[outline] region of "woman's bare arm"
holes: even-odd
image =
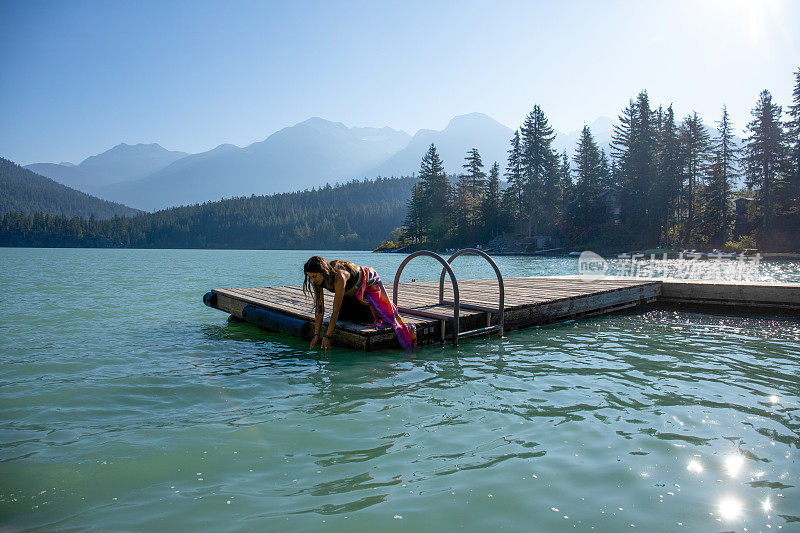
[[[315,288],[314,301],[315,299],[315,319],[314,336],[313,336],[310,344],[310,348],[314,348],[321,335],[321,332],[324,315],[324,295],[321,288]]]
[[[335,293],[331,316],[328,327],[325,337],[329,337],[333,334],[344,295],[345,291],[345,287],[349,274],[343,271],[338,271],[334,279],[334,285]]]

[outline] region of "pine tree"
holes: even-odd
[[[500,204],[501,200],[500,196],[499,173],[500,169],[498,163],[495,161],[490,170],[487,183],[486,192],[481,208],[481,219],[484,238],[489,239],[497,235],[501,232],[500,210]]]
[[[509,224],[514,226],[518,231],[521,230],[521,216],[523,204],[523,192],[524,186],[522,168],[522,148],[519,130],[516,130],[510,142],[511,146],[508,152],[508,157],[505,175],[507,180],[508,186],[503,195],[502,206],[503,214]]]
[[[681,208],[683,203],[682,194],[682,169],[679,133],[672,105],[663,112],[658,133],[656,155],[656,170],[657,178],[652,197],[653,203],[658,215],[659,227],[659,242],[672,241],[668,236],[678,236],[683,222]],[[670,243],[677,246],[677,241]]]
[[[475,198],[482,199],[485,193],[487,183],[486,174],[483,170],[483,165],[480,154],[476,148],[472,148],[468,153],[465,159],[465,164],[461,166],[466,170],[470,191]]]
[[[424,236],[424,206],[423,183],[419,181],[413,185],[410,199],[407,204],[407,214],[404,223],[405,231],[404,236],[413,243],[417,243],[421,242]]]
[[[712,244],[722,246],[727,242],[730,232],[731,221],[730,210],[730,204],[732,184],[738,174],[737,165],[739,151],[734,142],[733,128],[726,107],[723,106],[721,119],[717,123],[718,138],[712,143],[713,149],[713,159],[708,176],[708,188],[705,202],[704,217],[708,226],[706,233],[709,237]]]
[[[612,140],[612,149],[616,164],[617,172],[615,178],[621,191],[622,217],[623,221],[628,228],[636,228],[635,232],[631,232],[631,239],[642,243],[653,242],[658,234],[659,220],[650,202],[656,176],[655,157],[656,131],[646,91],[642,91],[635,102],[632,99],[619,117],[620,125],[615,125]]]
[[[561,162],[559,166],[558,197],[558,207],[556,215],[557,226],[560,235],[564,236],[569,232],[568,223],[569,208],[573,192],[572,172],[569,157],[565,148],[561,155]]]
[[[725,218],[729,210],[728,205],[730,201],[730,190],[726,186],[726,181],[723,160],[719,152],[714,152],[708,166],[707,185],[699,196],[699,211],[701,215],[701,223],[697,234],[698,240],[704,244],[709,244],[718,248],[722,246],[727,242],[729,235],[729,227]]]
[[[796,224],[800,223],[800,68],[795,73],[795,85],[793,91],[793,104],[789,106],[787,114],[788,118],[786,125],[786,144],[788,155],[786,162],[786,174],[787,178],[786,189],[786,212],[794,216]]]
[[[460,176],[455,197],[455,208],[459,229],[459,235],[469,243],[476,240],[481,216],[481,205],[485,195],[486,183],[486,174],[483,170],[483,164],[478,150],[474,148],[468,152],[463,167],[466,172]]]
[[[573,161],[576,165],[575,170],[578,184],[586,188],[588,192],[596,196],[599,192],[600,188],[599,180],[600,172],[600,153],[597,145],[594,140],[589,127],[585,125],[583,129],[578,143]]]
[[[699,236],[694,234],[698,224],[697,215],[699,204],[698,188],[702,185],[706,170],[709,157],[710,141],[710,136],[700,117],[695,112],[685,118],[680,129],[681,150],[683,166],[683,172],[686,194],[686,226],[684,238],[684,244],[690,245],[697,244],[694,239]]]
[[[526,118],[520,130],[521,136],[521,160],[523,187],[523,207],[528,219],[528,237],[533,230],[539,233],[552,229],[553,225],[558,193],[558,157],[551,147],[555,134],[540,106],[536,105]]]
[[[574,156],[576,183],[569,217],[573,233],[585,243],[599,236],[601,226],[605,223],[604,207],[601,196],[603,175],[604,171],[600,152],[589,127],[585,125],[582,131]]]
[[[744,162],[747,188],[755,188],[758,207],[761,220],[761,245],[768,243],[774,227],[776,191],[781,179],[780,171],[784,161],[784,150],[781,123],[781,107],[772,103],[772,96],[768,90],[763,90],[752,113],[753,119],[747,126],[750,135],[746,140]]]
[[[600,152],[600,184],[602,190],[608,190],[613,187],[612,176],[612,172],[607,155],[606,156],[605,150],[601,149]]]
[[[471,238],[471,221],[473,204],[470,192],[468,176],[464,174],[460,174],[453,190],[452,201],[452,225],[451,229],[455,235],[459,244],[468,242]]]
[[[450,185],[444,170],[444,167],[434,144],[431,144],[421,162],[419,177],[423,185],[422,189],[424,200],[423,204],[424,212],[423,221],[427,241],[437,246],[442,245],[448,233],[451,211],[451,194]]]

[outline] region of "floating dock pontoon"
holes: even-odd
[[[391,288],[387,290],[404,319],[416,325],[418,346],[451,342],[455,346],[462,338],[480,335],[503,335],[504,331],[562,321],[568,319],[602,314],[643,305],[657,303],[702,309],[714,308],[725,311],[774,313],[800,316],[800,283],[730,282],[611,277],[592,279],[570,276],[503,278],[496,264],[485,252],[467,248],[455,253],[446,261],[434,252],[422,251],[411,254],[400,265]],[[214,289],[203,297],[205,304],[262,327],[308,339],[312,337],[314,324],[313,302],[296,286]],[[392,328],[380,329],[338,319],[331,341],[336,345],[364,351],[374,351],[399,346]],[[450,265],[456,258],[467,254],[480,256],[487,260],[495,271],[496,279],[457,279]],[[399,282],[401,273],[408,262],[419,256],[433,257],[443,265],[439,281]],[[445,284],[445,276],[449,276],[451,284]]]

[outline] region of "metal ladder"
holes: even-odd
[[[458,346],[458,340],[462,338],[487,334],[497,331],[499,336],[503,337],[504,327],[504,281],[499,269],[493,259],[483,251],[471,248],[456,251],[446,262],[440,255],[430,251],[423,250],[411,254],[403,260],[396,273],[393,285],[393,302],[398,311],[412,315],[440,320],[441,339],[444,344],[446,337],[446,323],[449,319],[452,323],[452,340],[453,346]],[[439,282],[439,306],[453,306],[453,317],[418,309],[397,306],[400,275],[407,264],[415,258],[421,256],[432,257],[441,263],[443,267]],[[460,302],[460,297],[457,279],[450,265],[457,257],[468,254],[480,256],[487,260],[494,270],[498,281],[499,289],[499,306],[495,308]],[[459,317],[461,308],[486,312],[486,326],[461,332]],[[444,300],[444,282],[445,274],[449,275],[453,289],[453,301]],[[493,313],[498,315],[498,324],[491,325]]]

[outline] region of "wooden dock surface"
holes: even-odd
[[[505,330],[550,323],[575,317],[605,313],[655,301],[661,293],[661,281],[649,279],[606,278],[588,281],[575,277],[525,277],[505,279]],[[311,298],[306,298],[299,286],[215,289],[204,298],[208,305],[229,313],[233,316],[265,327],[308,338],[313,334],[314,315]],[[403,312],[404,319],[417,327],[418,346],[441,343],[452,334],[453,306],[439,304],[439,281],[401,282],[398,289],[398,307],[433,314],[438,318],[423,317]],[[473,330],[498,323],[498,314],[468,307],[498,308],[499,291],[496,279],[466,279],[458,281],[460,296],[460,331]],[[361,350],[372,351],[398,346],[392,329],[376,329],[363,325],[340,320],[332,337],[333,344]],[[445,282],[444,301],[453,301],[452,287]],[[333,294],[326,294],[326,324],[330,312]],[[386,288],[391,299],[391,283]]]
[[[724,312],[786,314],[800,318],[800,283],[625,278],[615,277],[587,280],[577,276],[505,278],[504,326],[506,331],[579,317],[601,314],[654,302],[695,310],[719,310]],[[299,286],[216,289],[205,295],[204,302],[208,305],[265,328],[307,338],[312,336],[314,316],[311,299],[304,296]],[[439,304],[438,281],[400,282],[398,289],[398,307],[428,314],[438,318],[401,313],[407,321],[416,325],[419,346],[443,343],[452,338],[454,306]],[[459,280],[460,300],[460,331],[473,330],[497,324],[499,313],[486,313],[486,308],[497,309],[499,292],[496,279]],[[392,329],[376,329],[360,324],[339,320],[332,339],[334,344],[359,350],[372,351],[399,346]],[[452,287],[444,283],[444,302],[453,300]],[[327,294],[326,324],[330,312],[333,295]],[[392,289],[390,284],[386,287],[390,297]]]

